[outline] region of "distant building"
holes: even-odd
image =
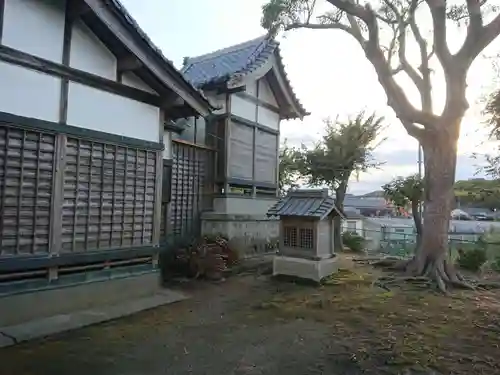
[[[368,217],[375,216],[386,216],[394,214],[394,208],[392,204],[388,203],[386,199],[382,198],[372,198],[350,197],[346,197],[344,203],[344,209],[351,211],[355,210],[361,214]]]

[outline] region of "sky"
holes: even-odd
[[[311,114],[302,121],[296,120],[283,122],[281,126],[282,141],[285,137],[290,145],[311,145],[321,137],[324,119],[328,117],[345,119],[361,111],[374,112],[386,118],[386,127],[383,136],[388,138],[378,148],[375,154],[377,160],[384,163],[381,168],[363,174],[349,183],[349,193],[362,194],[378,189],[394,177],[408,175],[418,170],[417,162],[418,148],[417,142],[407,134],[387,105],[387,99],[370,64],[365,58],[356,42],[344,32],[337,30],[293,30],[280,37],[281,50],[287,74],[299,99]],[[260,26],[261,8],[267,0],[121,0],[128,10],[153,41],[179,69],[182,65],[183,58],[207,53],[255,38],[266,33]],[[478,177],[475,173],[482,161],[471,158],[472,153],[489,151],[494,145],[484,142],[486,132],[481,112],[485,95],[495,87],[496,81],[490,57],[500,49],[497,43],[489,48],[473,65],[469,73],[467,94],[471,106],[463,122],[458,154],[457,180]],[[436,70],[434,89],[437,109],[442,103],[443,85]],[[448,38],[452,49],[462,41],[463,33],[457,29],[448,34]],[[402,79],[401,84],[407,89],[413,101],[417,93]]]

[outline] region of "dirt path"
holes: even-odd
[[[228,375],[232,374],[267,375],[286,374],[290,375],[339,374],[359,374],[355,364],[336,352],[342,351],[339,342],[329,335],[329,331],[322,323],[300,319],[291,321],[275,318],[263,318],[255,308],[255,304],[270,297],[273,292],[268,283],[251,276],[234,278],[221,285],[206,285],[195,291],[191,300],[142,313],[135,316],[50,338],[0,350],[0,375],[70,374],[77,375],[154,375],[158,374],[193,375]]]
[[[198,284],[188,291],[193,299],[142,313],[132,317],[42,340],[0,350],[0,375],[220,375],[312,375],[319,374],[332,375],[383,374],[400,375],[475,375],[500,373],[500,320],[500,291],[457,292],[450,298],[409,283],[388,291],[373,286],[380,272],[368,266],[358,266],[348,262],[345,267],[325,282],[324,286],[315,288],[270,280],[264,276],[235,276],[220,285]]]

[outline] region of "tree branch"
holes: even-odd
[[[308,23],[294,23],[290,24],[285,27],[285,31],[296,29],[304,28],[309,29],[330,30],[334,30],[336,29],[341,30],[346,32],[355,38],[358,42],[362,43],[364,40],[362,36],[360,31],[339,22],[333,22],[329,23],[322,24]]]
[[[483,26],[483,19],[481,11],[481,2],[478,0],[466,0],[467,6],[467,10],[469,18],[468,34],[471,33],[477,32],[481,30]]]
[[[433,27],[433,48],[437,57],[441,64],[446,74],[451,68],[452,62],[452,57],[447,43],[446,32],[446,0],[425,0],[431,12]]]
[[[410,103],[404,91],[396,82],[393,77],[394,71],[389,64],[380,46],[378,21],[375,13],[369,5],[363,6],[349,0],[326,0],[328,2],[341,11],[345,12],[350,25],[332,21],[324,24],[294,23],[287,26],[286,30],[301,28],[320,29],[339,29],[344,31],[353,36],[359,43],[364,51],[366,56],[376,70],[379,79],[384,89],[388,99],[388,105],[395,111],[396,115],[405,125],[410,134],[417,136],[422,130],[414,124],[420,124],[424,126],[433,126],[436,122],[438,118],[434,114],[425,112],[417,109]],[[360,20],[366,24],[368,31],[368,38],[363,37],[362,30],[359,24]]]
[[[478,55],[500,34],[500,13],[488,24],[479,28],[473,28],[469,26],[466,38],[463,45],[454,57],[455,57],[457,63],[463,64],[463,69],[467,69]],[[480,23],[477,19],[475,22]],[[469,4],[472,0],[468,0]]]
[[[434,47],[429,55],[427,51],[427,43],[425,39],[422,35],[415,19],[415,14],[418,4],[418,0],[412,0],[409,10],[409,14],[408,21],[412,32],[419,47],[421,62],[420,70],[422,77],[421,87],[419,89],[421,97],[422,109],[425,112],[432,113],[433,109],[432,100],[432,84],[430,74],[429,61],[434,51]]]
[[[398,53],[398,57],[400,61],[402,67],[418,89],[420,91],[422,90],[422,86],[423,82],[422,78],[416,69],[411,65],[407,59],[406,54],[406,30],[407,26],[402,20],[399,27],[398,44],[399,42]]]
[[[285,27],[285,31],[289,31],[289,30],[302,28],[313,29],[319,29],[323,30],[332,29],[338,29],[351,33],[349,26],[339,23],[335,23],[331,22],[333,23],[318,24],[310,23],[294,23],[290,24]]]
[[[423,83],[422,78],[418,72],[409,62],[406,56],[406,33],[408,24],[405,20],[404,17],[391,0],[382,0],[386,5],[393,13],[397,21],[397,27],[393,31],[396,33],[399,46],[398,47],[398,56],[400,63],[401,71],[405,71],[420,92]],[[416,0],[412,1],[416,3]]]
[[[408,122],[403,120],[401,120],[401,122],[403,126],[409,135],[415,138],[419,141],[421,142],[423,140],[424,134],[424,128],[419,127],[413,123]]]
[[[367,41],[361,44],[366,56],[376,70],[379,80],[386,93],[389,105],[395,112],[397,117],[403,122],[407,124],[420,124],[426,126],[432,126],[436,123],[437,117],[431,113],[425,113],[417,109],[411,104],[402,88],[395,81],[393,75],[393,71],[389,65],[380,47],[377,19],[374,12],[368,5],[364,7],[352,2],[348,0],[326,0],[331,4],[350,15],[363,21],[367,25],[369,37]],[[411,129],[412,133],[415,133],[415,129]]]

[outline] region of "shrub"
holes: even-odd
[[[170,243],[162,253],[160,260],[160,265],[163,281],[166,281],[174,276],[183,276],[196,278],[205,277],[211,279],[221,279],[223,271],[239,262],[239,253],[228,246],[228,241],[221,236],[207,236],[200,239],[189,239],[177,240]]]
[[[480,243],[473,249],[468,250],[458,249],[458,254],[457,263],[460,268],[471,271],[476,272],[480,270],[482,266],[486,263],[487,259],[487,254],[485,246]]]
[[[500,256],[497,255],[491,262],[491,269],[496,272],[500,272]]]
[[[353,232],[344,232],[342,235],[342,239],[343,245],[344,245],[349,248],[352,252],[360,253],[364,251],[364,242],[365,242],[364,238],[358,235],[357,233]]]

